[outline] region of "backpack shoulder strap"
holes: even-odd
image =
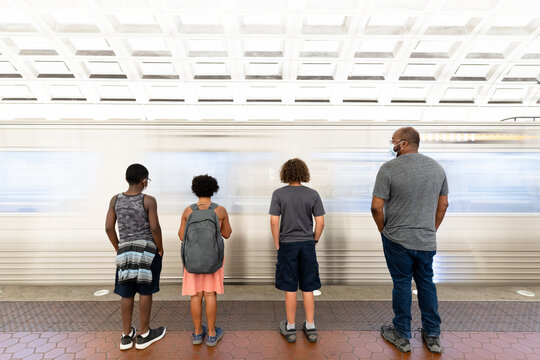
[[[199,210],[199,206],[195,203],[193,204],[191,204],[190,207],[193,211],[198,210]]]
[[[216,203],[212,202],[209,206],[208,209],[210,209],[214,210],[218,207],[220,206]]]

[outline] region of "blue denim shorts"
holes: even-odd
[[[319,275],[319,266],[317,261],[314,241],[301,241],[303,242],[281,243],[278,252],[277,257],[275,281],[275,287],[281,291],[295,292],[299,289],[306,292],[318,290],[321,286]]]
[[[151,264],[152,280],[151,284],[139,284],[135,281],[121,284],[118,281],[118,271],[116,271],[115,282],[115,287],[114,292],[122,297],[129,298],[134,297],[137,292],[141,295],[150,295],[159,292],[159,285],[160,275],[162,268],[162,258],[157,252]]]

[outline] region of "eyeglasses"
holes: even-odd
[[[151,181],[151,179],[150,178],[146,178],[147,182],[150,183]]]

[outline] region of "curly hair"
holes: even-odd
[[[192,186],[191,188],[193,193],[198,197],[210,197],[214,194],[219,190],[219,186],[217,181],[214,177],[207,175],[203,175],[195,176],[192,181]]]
[[[285,183],[298,182],[309,182],[310,176],[309,170],[305,162],[298,158],[294,158],[287,161],[283,164],[281,168],[280,173],[281,182]]]
[[[149,176],[149,173],[146,167],[140,164],[132,164],[127,168],[126,173],[126,180],[130,185],[134,185],[138,184]]]

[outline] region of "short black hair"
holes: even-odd
[[[214,177],[207,175],[203,175],[195,176],[192,181],[192,186],[191,188],[193,193],[198,197],[210,197],[214,194],[219,190],[219,186],[217,181]]]
[[[148,178],[149,173],[146,167],[140,164],[132,164],[127,168],[126,173],[126,178],[127,182],[131,185],[135,185],[140,183],[144,179]]]

